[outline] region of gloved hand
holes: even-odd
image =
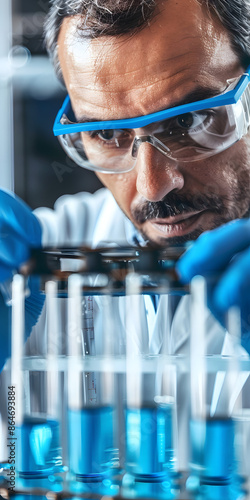
[[[4,281],[12,276],[12,271],[18,269],[21,263],[25,262],[29,257],[31,247],[37,247],[41,246],[41,235],[42,233],[40,224],[38,220],[25,203],[13,194],[6,191],[0,190],[0,282]]]
[[[214,230],[203,233],[192,246],[180,259],[177,264],[177,270],[183,283],[187,283],[196,275],[201,275],[209,279],[208,294],[208,305],[215,316],[225,327],[225,313],[232,305],[238,305],[241,311],[242,325],[242,345],[250,352],[250,219],[242,219],[230,222]]]
[[[42,233],[40,224],[38,220],[33,214],[26,204],[13,194],[4,190],[0,190],[0,282],[3,282],[11,277],[13,272],[19,268],[22,263],[28,260],[31,248],[41,246],[41,239]],[[6,305],[2,294],[0,294],[0,371],[10,353],[11,311],[11,307]],[[39,291],[37,280],[33,279],[30,282],[30,295],[25,302],[26,313],[25,318],[25,332],[26,338],[30,333],[32,326],[35,324],[42,309],[43,302],[43,298]]]

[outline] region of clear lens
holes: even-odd
[[[141,129],[118,129],[96,130],[64,135],[59,137],[61,143],[67,154],[79,165],[87,169],[109,173],[127,172],[133,169],[141,142],[149,142],[162,153],[171,159],[184,162],[196,161],[205,157],[212,156],[230,147],[246,133],[249,126],[249,104],[243,96],[236,104],[203,110],[191,112],[153,123]],[[140,141],[140,137],[145,138]]]
[[[212,156],[229,147],[237,141],[240,137],[238,133],[235,113],[231,105],[184,114],[158,124],[158,129],[154,132],[154,136],[158,138],[162,143],[170,149],[170,156],[175,160],[180,160],[185,162],[198,160],[202,157]]]
[[[98,140],[92,139],[88,133],[80,132],[82,133],[66,134],[58,137],[59,140],[64,150],[71,159],[80,166],[89,170],[98,171],[105,173],[120,173],[127,172],[133,169],[136,159],[130,154],[131,144],[129,148],[113,146],[109,147],[102,146]],[[98,131],[98,133],[104,132],[106,131]]]

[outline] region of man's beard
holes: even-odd
[[[157,243],[160,246],[164,246],[180,244],[197,239],[202,232],[213,229],[231,220],[249,215],[249,208],[246,213],[242,214],[242,199],[246,194],[244,188],[239,190],[231,202],[226,197],[218,196],[214,194],[208,195],[201,194],[189,196],[178,195],[174,193],[170,193],[164,197],[160,202],[153,202],[145,201],[135,207],[131,212],[135,226],[138,228],[144,239],[155,245],[156,243],[150,239],[146,232],[144,233],[140,226],[147,221],[158,218],[161,219],[182,215],[195,212],[209,211],[214,214],[213,220],[209,227],[203,227],[201,225],[191,232],[182,236],[172,237],[160,237]]]

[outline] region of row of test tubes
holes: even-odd
[[[228,329],[232,344],[232,355],[224,358],[207,356],[206,333],[206,284],[203,278],[197,276],[192,282],[189,303],[190,348],[186,356],[174,354],[171,337],[171,324],[173,320],[172,296],[168,281],[162,276],[147,276],[143,273],[129,273],[126,279],[125,296],[118,296],[107,286],[109,278],[99,275],[75,274],[69,275],[67,290],[62,292],[56,279],[45,282],[45,305],[41,320],[44,326],[45,346],[43,356],[27,356],[24,351],[25,314],[24,305],[27,292],[25,280],[21,275],[14,276],[12,298],[12,333],[11,386],[15,388],[16,406],[15,434],[17,447],[16,470],[20,487],[44,486],[61,490],[68,489],[76,494],[88,492],[111,496],[120,495],[126,498],[181,498],[181,488],[188,492],[189,498],[228,499],[246,498],[242,478],[248,474],[244,449],[248,422],[248,413],[243,411],[242,390],[248,376],[247,370],[242,372],[242,361],[238,354],[240,331],[240,313],[233,308],[228,314]],[[142,293],[145,288],[145,279],[148,284],[156,283],[161,317],[157,328],[148,325],[148,309],[155,306],[151,295]],[[105,281],[106,294],[98,293]],[[182,455],[188,456],[185,464]]]

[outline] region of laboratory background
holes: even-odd
[[[43,25],[49,6],[49,0],[2,0],[0,7],[0,36],[1,40],[0,55],[2,61],[0,71],[0,98],[2,114],[0,148],[0,186],[13,189],[33,209],[42,206],[52,207],[57,198],[65,193],[72,194],[81,190],[92,192],[96,191],[101,185],[94,173],[85,171],[72,162],[65,154],[53,134],[52,129],[55,117],[64,99],[66,92],[62,85],[58,82],[45,50],[43,38]]]

